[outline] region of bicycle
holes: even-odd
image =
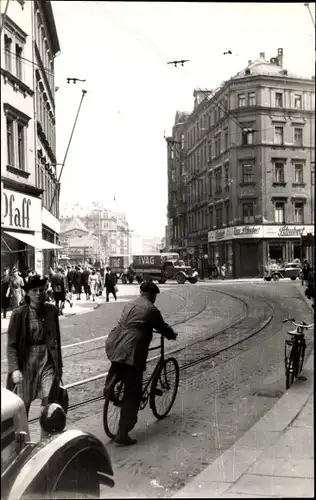
[[[286,387],[286,391],[293,383],[295,378],[298,378],[301,372],[303,367],[306,345],[304,331],[305,329],[309,329],[313,327],[314,323],[307,325],[304,321],[300,324],[295,323],[295,319],[289,319],[291,318],[283,320],[283,324],[290,321],[296,326],[295,330],[286,332],[291,336],[291,340],[285,339],[285,365]],[[289,347],[291,347],[290,351],[288,354]]]
[[[161,341],[159,346],[149,348],[149,352],[160,348],[160,357],[153,371],[148,380],[143,383],[142,396],[139,409],[142,410],[147,406],[148,400],[154,416],[160,421],[167,416],[173,405],[177,395],[179,383],[179,366],[177,360],[172,357],[165,359],[164,344],[164,338],[161,334]],[[124,392],[124,383],[120,378],[119,374],[115,374],[110,381],[106,393],[103,411],[103,424],[106,435],[112,440],[117,433],[118,429],[118,425]],[[170,396],[166,409],[162,410],[159,406],[163,401],[163,396],[167,394]],[[111,411],[116,418],[113,426],[110,422]],[[168,377],[174,375],[173,380]]]

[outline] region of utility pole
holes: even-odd
[[[310,8],[309,3],[304,3],[304,6],[307,7],[308,10],[314,27],[315,29],[315,21],[312,15]]]
[[[74,133],[80,111],[84,97],[85,96],[87,92],[86,90],[82,90],[82,94],[77,113],[72,130],[63,161],[61,165],[61,169],[56,185],[52,199],[50,207],[50,212],[52,209],[53,205],[56,195],[59,190],[61,177],[65,164]]]

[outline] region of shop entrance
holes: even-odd
[[[259,258],[259,253],[258,244],[248,243],[240,245],[240,277],[245,277],[245,278],[258,276]]]
[[[284,245],[269,245],[269,263],[272,264],[276,264],[274,263],[280,264],[284,262]]]
[[[298,259],[302,260],[301,251],[301,245],[299,244],[294,244],[293,247],[293,261],[294,259]]]

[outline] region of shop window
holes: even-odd
[[[283,262],[284,258],[284,246],[282,245],[269,245],[269,263],[272,264],[276,263],[280,264]]]
[[[294,244],[293,247],[293,259],[300,259],[301,261],[301,245],[299,244]]]
[[[298,224],[304,224],[304,204],[301,202],[295,202],[294,205],[294,222]]]
[[[295,163],[294,166],[294,183],[299,184],[303,184],[304,182],[304,174],[303,176],[304,165],[301,163]]]
[[[280,162],[274,164],[274,181],[272,181],[276,184],[282,184],[285,182],[284,177],[284,163]]]
[[[250,202],[246,203],[243,203],[242,210],[243,208],[243,223],[246,224],[253,224],[254,222],[254,203]]]
[[[282,127],[275,127],[274,134],[274,143],[277,145],[283,145],[284,141],[284,128]]]
[[[285,203],[283,202],[275,202],[274,211],[274,219],[275,223],[283,224],[285,221]]]
[[[253,165],[251,164],[242,164],[242,184],[252,184],[253,182]]]

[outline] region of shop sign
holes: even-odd
[[[8,229],[18,229],[22,231],[41,231],[42,225],[41,221],[42,205],[41,199],[30,196],[17,192],[4,189],[2,191],[1,214],[1,227]]]
[[[255,226],[245,225],[247,226],[240,226],[230,227],[208,232],[208,242],[219,241],[223,241],[232,239],[236,239],[241,238],[239,239],[250,238],[258,238],[262,237],[262,226],[255,225]]]
[[[264,238],[300,238],[301,236],[310,232],[310,233],[314,234],[314,226],[308,225],[309,226],[297,225],[278,225],[274,226],[264,226]]]

